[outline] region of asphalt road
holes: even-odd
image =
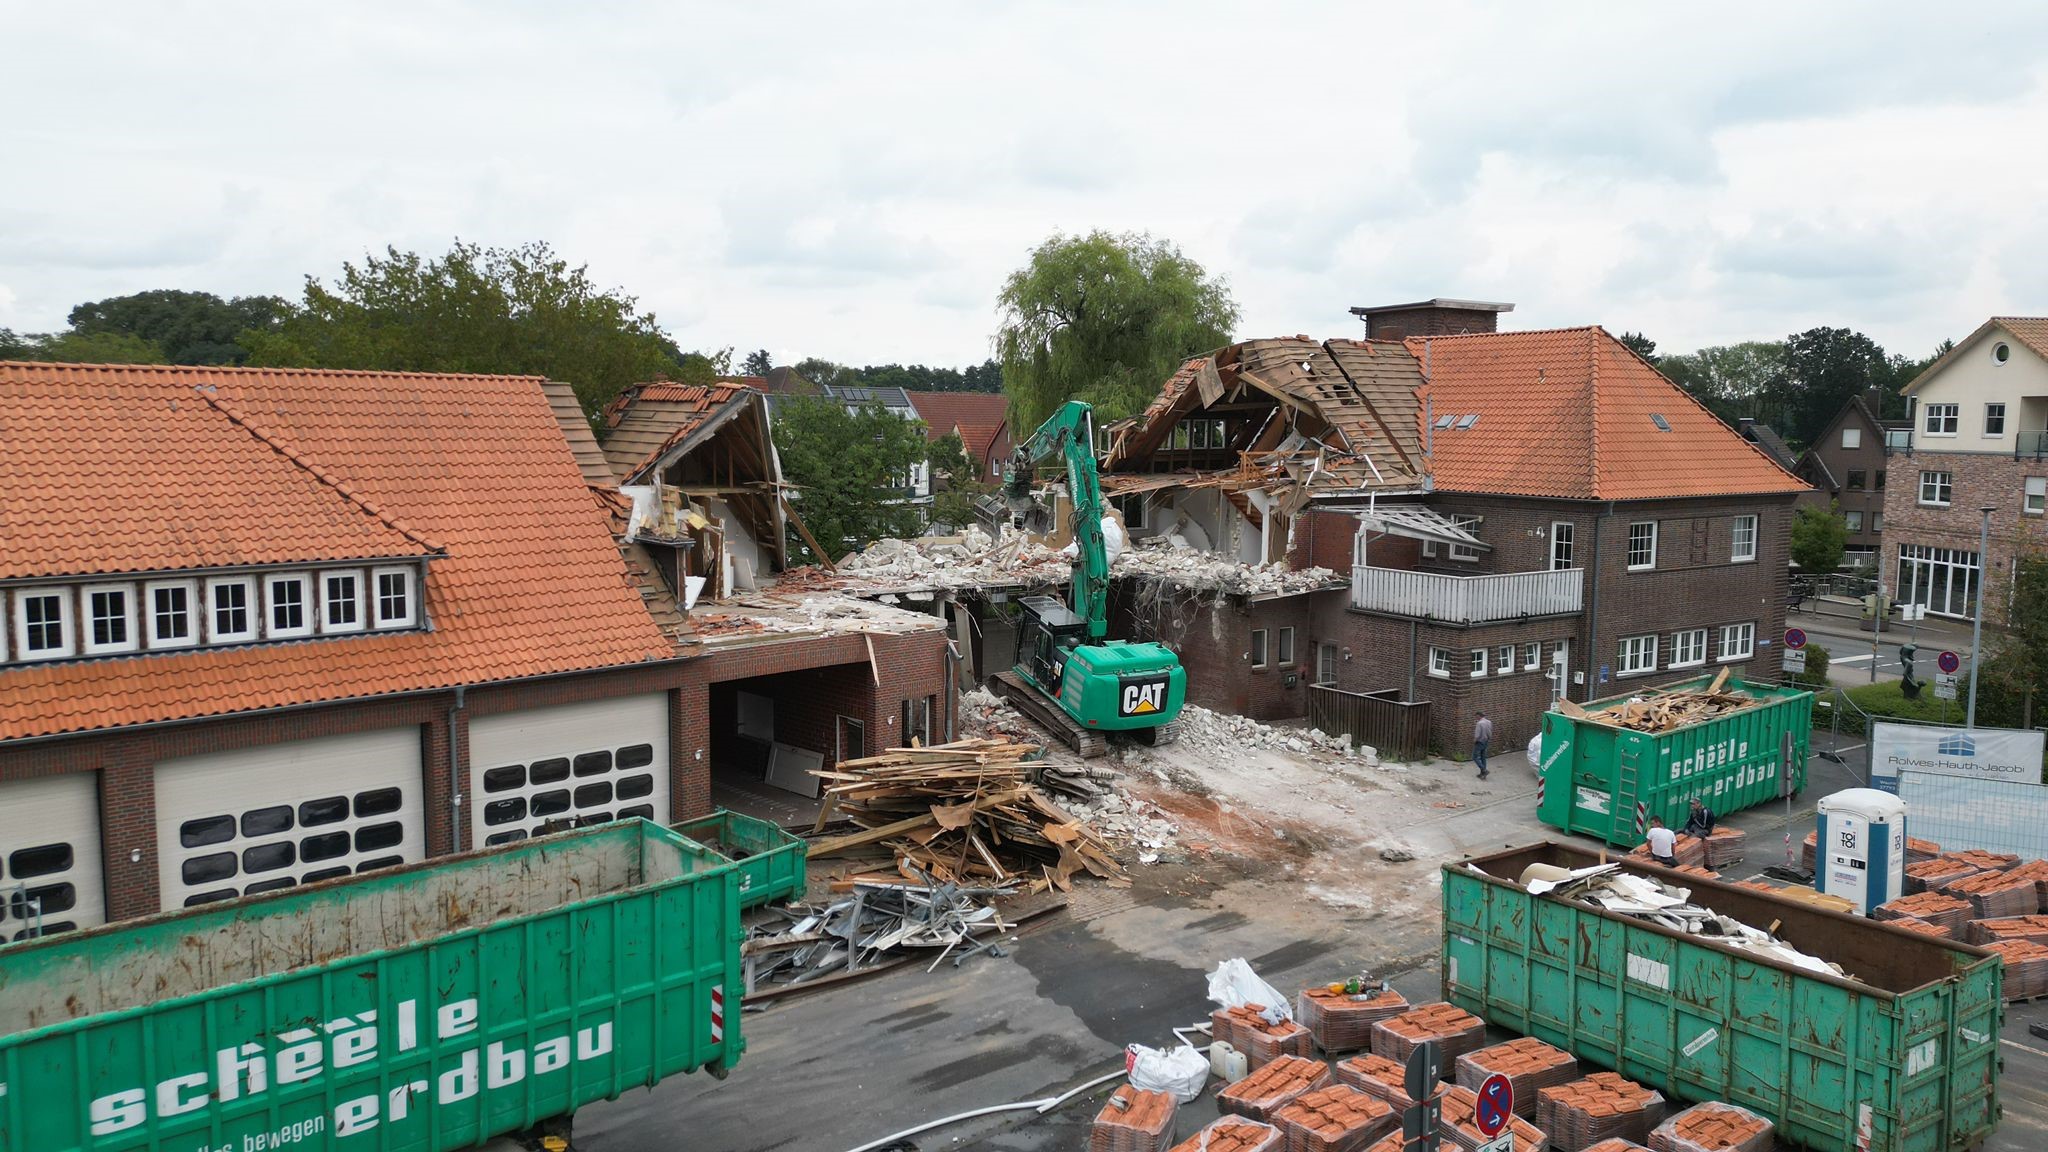
[[[1811,642],[1825,647],[1830,655],[1830,679],[1845,687],[1871,682],[1870,671],[1874,664],[1878,680],[1897,679],[1904,673],[1898,649],[1909,642],[1917,647],[1915,666],[1917,678],[1931,683],[1939,651],[1954,650],[1966,663],[1970,649],[1967,629],[1959,629],[1950,622],[1921,625],[1916,638],[1911,626],[1895,625],[1879,635],[1878,649],[1873,659],[1870,632],[1856,629],[1855,622],[1836,617],[1793,612],[1787,622],[1807,632]]]

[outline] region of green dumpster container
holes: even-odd
[[[1712,678],[1703,678],[1588,703],[1583,717],[1556,711],[1543,713],[1538,818],[1552,826],[1630,848],[1642,843],[1648,818],[1656,815],[1675,828],[1684,822],[1691,798],[1700,798],[1717,816],[1782,798],[1781,741],[1787,731],[1793,736],[1791,793],[1804,790],[1811,723],[1812,694],[1808,691],[1731,679],[1722,691],[1751,698],[1756,703],[1718,718],[1663,732],[1641,732],[1604,721],[1602,716],[1632,699],[1654,699],[1657,694],[1707,687]]]
[[[806,884],[806,842],[772,823],[723,809],[703,817],[672,826],[672,830],[738,864],[742,908],[753,908],[780,899],[792,899],[802,894]]]
[[[1517,880],[1532,862],[1577,869],[1600,862],[1591,851],[1547,842],[1443,866],[1444,998],[1494,1023],[1565,1048],[1585,1063],[1604,1066],[1688,1101],[1727,1100],[1771,1118],[1782,1141],[1825,1152],[1960,1152],[1981,1142],[1996,1124],[2003,971],[1998,957],[1983,950],[1719,882],[1625,861],[1621,867],[1683,884],[1697,903],[1754,926],[1778,924],[1777,935],[1805,953],[1840,965],[1852,978],[1809,970],[1601,908],[1529,893]]]

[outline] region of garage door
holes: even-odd
[[[407,727],[164,761],[157,768],[159,871],[163,906],[168,909],[255,894],[421,859],[424,855],[421,738],[418,728]]]
[[[669,817],[668,695],[657,693],[474,718],[469,729],[472,810],[471,845],[504,843],[540,833],[552,822],[579,819],[595,822],[637,816],[664,823]]]
[[[0,784],[0,905],[0,942],[14,942],[37,934],[38,912],[44,934],[96,926],[106,921],[96,773],[78,773]]]

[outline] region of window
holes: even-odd
[[[73,647],[70,623],[71,600],[67,592],[23,592],[15,596],[16,632],[19,638],[19,649],[23,659],[57,658],[71,655]]]
[[[1571,522],[1552,522],[1551,527],[1551,535],[1550,566],[1552,570],[1561,570],[1570,569],[1576,566],[1574,553],[1575,535],[1575,525]]]
[[[1516,665],[1516,646],[1512,644],[1500,645],[1495,652],[1495,675],[1507,675],[1515,671]]]
[[[272,576],[266,582],[269,609],[267,636],[273,639],[309,636],[313,632],[308,601],[308,578],[302,575]]]
[[[1294,627],[1283,627],[1278,630],[1276,655],[1278,664],[1284,667],[1292,666],[1294,662]]]
[[[1959,405],[1954,403],[1946,404],[1930,404],[1925,406],[1923,431],[1927,434],[1951,436],[1956,434],[1959,420]]]
[[[208,580],[209,618],[209,639],[213,644],[252,640],[256,635],[253,582],[245,578]]]
[[[1843,513],[1846,530],[1850,533],[1860,533],[1863,529],[1863,513],[1858,510],[1848,510]]]
[[[1437,418],[1434,424],[1434,428],[1439,430],[1448,429],[1457,421],[1458,417],[1456,414],[1448,414]]]
[[[1261,668],[1267,666],[1267,629],[1254,629],[1251,633],[1251,663],[1254,668]]]
[[[1656,560],[1657,523],[1653,521],[1631,523],[1629,527],[1627,562],[1628,570],[1654,569]]]
[[[2001,365],[2009,362],[2011,353],[2009,344],[2000,341],[1992,347],[1991,353],[1994,363]]]
[[[1846,480],[1846,489],[1854,491],[1861,491],[1866,489],[1866,470],[1852,470],[1847,471]]]
[[[1429,662],[1428,671],[1429,675],[1437,677],[1450,677],[1452,670],[1452,656],[1450,650],[1438,647],[1432,647],[1429,651]]]
[[[1883,530],[1883,513],[1880,511],[1873,511],[1870,518],[1870,531],[1874,534],[1881,534]]]
[[[1450,561],[1475,562],[1479,559],[1479,550],[1461,545],[1450,545],[1447,554]],[[1452,515],[1450,519],[1454,526],[1476,536],[1478,528],[1484,517],[1464,515]]]
[[[1127,530],[1143,530],[1149,527],[1148,516],[1148,503],[1145,493],[1133,493],[1113,498],[1113,504],[1122,517]]]
[[[322,631],[326,633],[347,633],[363,629],[363,616],[361,600],[362,582],[359,573],[350,570],[321,573]]]
[[[1488,649],[1484,648],[1469,649],[1469,677],[1474,678],[1480,678],[1486,674],[1488,663]]]
[[[1318,645],[1316,677],[1315,683],[1325,685],[1334,685],[1337,680],[1338,646],[1330,642]]]
[[[1846,449],[1860,449],[1861,437],[1861,429],[1854,427],[1844,427],[1841,434],[1841,448]]]
[[[2001,437],[2005,434],[2006,414],[2006,404],[2002,402],[1992,402],[1985,405],[1983,428],[1983,437]]]
[[[86,625],[84,637],[84,651],[89,654],[132,652],[139,648],[133,616],[134,598],[132,587],[124,585],[100,586],[88,585],[83,589],[86,609]]]
[[[1463,414],[1454,426],[1455,430],[1467,430],[1475,426],[1480,417],[1479,413]]]
[[[2026,515],[2041,515],[2048,511],[2048,477],[2036,476],[2025,478],[2022,510]]]
[[[195,615],[198,585],[192,581],[156,582],[145,586],[147,631],[150,648],[170,648],[190,646],[198,642],[199,630]]]
[[[380,568],[373,571],[374,623],[377,628],[394,628],[411,626],[417,622],[413,592],[413,570],[405,568]]]
[[[1653,413],[1649,416],[1658,431],[1667,432],[1671,431],[1671,427],[1666,419],[1663,415]]]
[[[1874,477],[1874,490],[1881,492],[1885,490],[1886,484],[1886,470],[1875,470]]]
[[[1967,618],[1973,611],[1979,572],[1979,558],[1977,552],[1903,543],[1899,551],[1897,594],[1900,603],[1924,605],[1930,613]]]
[[[1754,638],[1754,623],[1743,623],[1723,626],[1720,631],[1720,661],[1727,662],[1749,658],[1753,654]]]
[[[1670,667],[1677,668],[1703,665],[1706,660],[1706,630],[1702,628],[1677,632],[1672,635],[1672,645]]]
[[[1919,503],[1924,505],[1947,506],[1951,503],[1952,491],[1952,473],[1944,471],[1921,471],[1920,476]]]
[[[1218,449],[1228,447],[1224,420],[1195,418],[1180,421],[1176,426],[1171,441],[1172,449]]]
[[[1758,517],[1754,515],[1736,516],[1733,522],[1733,540],[1731,558],[1733,562],[1754,561],[1756,557],[1757,543]]]
[[[1624,637],[1620,643],[1617,675],[1624,676],[1654,671],[1657,663],[1658,637],[1654,635]]]
[[[1523,645],[1523,671],[1530,671],[1538,670],[1540,666],[1542,646],[1540,642],[1531,642]]]

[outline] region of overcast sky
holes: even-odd
[[[76,4],[0,2],[10,95],[0,134],[0,328],[52,330],[76,302],[152,288],[286,294],[385,244],[438,254],[456,237],[504,246],[538,238],[641,299],[685,347],[768,347],[776,357],[965,364],[987,356],[999,283],[1048,233],[1150,230],[1230,280],[1246,336],[1358,334],[1347,307],[1443,295],[1515,302],[1512,328],[1598,323],[1648,333],[1667,352],[1842,324],[1914,356],[1998,313],[2048,313],[2048,4],[1762,4],[796,4]]]

